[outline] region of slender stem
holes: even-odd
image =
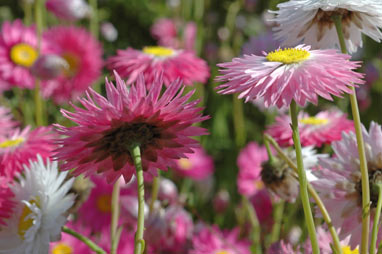
[[[269,142],[266,138],[264,138],[264,142],[266,149],[268,157],[268,159],[270,163],[274,162],[274,158],[270,147]]]
[[[361,254],[367,254],[368,248],[370,225],[370,191],[369,182],[368,169],[363,138],[362,133],[362,128],[356,95],[355,87],[351,87],[352,91],[350,95],[350,99],[352,112],[354,123],[359,155],[360,167],[361,174],[362,196],[362,231]],[[342,16],[336,15],[338,16],[333,17],[335,24],[337,33],[340,43],[342,53],[347,53],[347,51],[342,28]]]
[[[158,176],[155,177],[153,181],[152,188],[151,198],[149,206],[149,212],[150,216],[152,214],[154,210],[154,206],[155,202],[157,199],[159,190],[160,182],[160,172],[158,169],[157,172]]]
[[[278,204],[275,205],[274,216],[274,223],[271,234],[271,238],[270,243],[273,243],[279,240],[280,233],[282,220],[284,209],[285,202],[281,200]]]
[[[243,201],[245,207],[247,211],[248,217],[252,227],[253,238],[252,243],[252,254],[261,254],[262,252],[261,243],[260,239],[261,233],[260,225],[255,211],[252,205],[249,200],[245,197],[244,197]]]
[[[119,238],[117,234],[118,228],[118,224],[120,212],[119,198],[120,196],[120,183],[119,178],[114,184],[113,188],[111,204],[111,213],[112,213],[110,230],[111,238],[111,246],[112,246],[111,250],[111,254],[116,254],[116,253],[118,246]]]
[[[233,97],[233,117],[234,123],[236,146],[241,147],[245,144],[246,138],[246,131],[244,119],[243,104],[242,100],[238,99],[236,94],[234,94]]]
[[[298,173],[298,178],[300,186],[300,195],[302,202],[304,212],[305,216],[305,220],[307,224],[308,232],[310,237],[312,248],[312,253],[316,254],[320,253],[316,233],[313,216],[312,215],[307,188],[307,181],[303,163],[302,150],[300,140],[298,127],[297,108],[296,102],[293,100],[290,106],[290,111],[292,123],[292,128],[293,138],[296,154],[297,165]]]
[[[141,154],[139,145],[136,145],[131,148],[130,154],[132,155],[136,169],[137,184],[138,190],[138,215],[137,230],[135,236],[135,241],[134,254],[142,254],[144,250],[145,244],[143,237],[144,229],[144,185],[143,170],[141,158]]]
[[[313,187],[308,182],[308,191],[309,193],[315,201],[317,206],[319,208],[324,220],[328,227],[329,231],[331,234],[333,240],[334,248],[336,249],[336,253],[341,254],[342,254],[342,250],[338,235],[336,230],[333,225],[329,214],[326,209],[326,208],[323,203],[319,196]],[[272,137],[267,134],[265,134],[265,139],[269,141],[272,146],[274,147],[278,154],[288,165],[290,167],[297,173],[298,171],[297,167],[293,161],[286,155],[277,143]]]
[[[377,252],[375,250],[376,248],[378,234],[380,214],[381,214],[382,202],[382,184],[377,184],[378,192],[378,198],[377,205],[375,213],[372,231],[370,250],[370,254],[373,254]]]
[[[111,248],[111,253],[117,253],[118,245],[122,231],[123,231],[123,227],[121,225],[117,230],[115,235],[113,239],[112,237]]]
[[[97,0],[89,0],[89,4],[91,7],[92,11],[89,24],[89,28],[93,36],[97,39],[98,39],[99,31],[98,26],[99,28],[98,13],[98,5]]]
[[[23,1],[24,17],[24,24],[27,26],[31,25],[32,21],[32,5],[29,1],[25,0]]]
[[[79,240],[83,242],[92,250],[97,254],[107,254],[107,252],[105,251],[95,243],[91,240],[83,235],[65,226],[62,229],[62,231],[68,234],[73,236]]]

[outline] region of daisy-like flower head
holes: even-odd
[[[56,103],[67,103],[69,99],[73,99],[84,93],[87,88],[100,77],[103,63],[102,58],[103,51],[101,45],[89,32],[84,29],[73,26],[68,27],[58,26],[45,31],[43,37],[55,46],[54,53],[67,62],[67,68],[63,68],[61,75],[51,80],[45,81],[42,88],[44,96],[53,98]]]
[[[312,47],[322,49],[327,48],[340,47],[334,22],[332,18],[335,15],[342,15],[342,26],[347,47],[350,53],[357,51],[358,47],[362,47],[362,34],[367,35],[379,43],[382,38],[382,34],[380,30],[382,27],[382,2],[378,0],[366,0],[362,1],[350,0],[290,0],[290,1],[278,4],[279,10],[274,12],[278,15],[273,19],[279,24],[274,29],[276,32],[276,38],[284,40],[284,45],[291,46],[301,43],[312,45]]]
[[[53,156],[53,151],[56,147],[53,139],[57,137],[50,127],[40,127],[33,130],[32,131],[29,126],[22,130],[18,129],[13,130],[3,136],[0,136],[0,175],[11,178],[15,176],[15,174],[23,170],[23,164],[27,164],[30,160],[35,161],[38,153],[44,160]]]
[[[329,158],[320,158],[319,163],[322,169],[313,172],[319,179],[313,182],[314,186],[319,193],[332,219],[334,226],[340,230],[339,238],[343,239],[350,236],[350,245],[352,249],[356,248],[361,239],[362,217],[362,198],[361,177],[356,137],[354,132],[342,133],[342,140],[333,142],[332,147],[336,156]],[[373,187],[376,183],[381,182],[382,178],[382,133],[381,126],[372,122],[368,131],[363,127],[363,135],[365,144],[366,156],[368,167],[370,183],[371,219],[373,217],[377,203],[378,193]]]
[[[217,81],[227,81],[218,87],[220,93],[225,94],[240,93],[239,98],[246,98],[246,101],[252,101],[258,98],[264,98],[264,105],[267,107],[275,105],[279,108],[285,106],[289,106],[292,100],[296,101],[300,106],[304,106],[307,101],[317,104],[318,95],[328,100],[332,100],[331,95],[339,96],[343,93],[351,93],[349,86],[356,86],[356,84],[363,84],[362,74],[352,71],[360,66],[359,62],[349,61],[350,57],[349,55],[337,53],[336,50],[310,50],[310,46],[300,45],[294,48],[278,49],[263,56],[251,55],[245,55],[241,58],[235,58],[230,62],[217,65],[225,69],[220,70],[221,76],[217,76]]]
[[[192,240],[193,248],[188,252],[191,254],[250,254],[250,242],[247,240],[239,240],[239,229],[234,229],[231,231],[222,231],[216,227],[210,227],[212,228],[205,227],[199,232],[195,234]]]
[[[6,225],[4,219],[9,218],[12,212],[12,207],[13,209],[14,204],[12,200],[13,194],[9,187],[9,183],[10,181],[7,177],[0,176],[0,230],[2,225]]]
[[[161,96],[162,78],[158,77],[148,90],[141,75],[137,82],[128,89],[124,81],[115,73],[117,86],[106,80],[107,99],[103,97],[90,88],[86,97],[79,100],[85,108],[73,106],[76,112],[62,111],[63,115],[78,125],[73,127],[66,127],[57,125],[59,133],[66,136],[58,142],[62,145],[57,151],[57,158],[65,162],[62,168],[66,170],[76,169],[72,172],[76,175],[83,173],[90,175],[96,172],[104,174],[109,182],[114,182],[121,174],[128,183],[135,171],[133,160],[130,154],[130,150],[134,144],[140,144],[144,171],[154,173],[158,169],[166,170],[168,166],[175,167],[175,160],[186,157],[185,153],[192,153],[198,142],[189,136],[206,135],[206,129],[191,125],[209,118],[199,113],[201,109],[196,107],[198,101],[186,102],[193,95],[193,91],[182,97],[183,87],[180,81],[173,82]]]
[[[163,72],[163,79],[166,87],[179,78],[183,80],[184,84],[191,85],[195,82],[205,83],[209,76],[209,69],[206,62],[196,56],[193,52],[158,46],[150,46],[148,47],[144,47],[142,51],[129,48],[125,50],[118,50],[117,55],[109,58],[107,62],[107,67],[112,70],[114,69],[124,78],[128,78],[126,82],[128,84],[134,83],[137,79],[140,73],[143,73],[146,84],[151,85],[155,80],[157,73]]]
[[[38,160],[35,162],[30,161],[29,167],[25,166],[24,175],[19,177],[19,182],[16,182],[10,187],[14,194],[15,207],[11,218],[6,221],[7,227],[0,229],[0,239],[1,253],[12,254],[37,254],[48,253],[49,247],[49,242],[59,240],[61,232],[61,228],[66,222],[66,211],[74,204],[74,195],[67,194],[74,180],[72,179],[65,181],[68,172],[58,173],[57,162],[51,163],[48,158],[45,165],[42,158],[38,155]]]
[[[0,106],[0,127],[1,125],[0,132],[0,136],[6,135],[6,133],[10,132],[18,123],[12,119],[12,116],[10,110],[7,108]]]
[[[300,137],[302,146],[313,146],[320,147],[324,144],[329,144],[334,141],[340,140],[342,131],[348,132],[354,130],[354,126],[353,121],[347,119],[345,114],[337,110],[332,110],[330,111],[322,111],[314,116],[310,116],[304,112],[300,112],[298,116]],[[271,136],[282,146],[291,146],[295,143],[293,143],[290,115],[283,115],[276,118],[276,122],[268,127],[266,131]]]
[[[0,35],[0,80],[1,86],[7,86],[0,89],[3,90],[10,88],[10,86],[17,86],[23,88],[33,88],[35,83],[34,78],[28,69],[34,64],[38,57],[36,32],[34,27],[25,27],[20,20],[15,20],[13,23],[6,21],[2,24]],[[44,53],[50,52],[45,40],[42,40],[41,47],[41,52]]]

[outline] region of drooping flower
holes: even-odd
[[[199,113],[201,109],[196,107],[198,101],[186,102],[193,95],[193,91],[182,97],[183,87],[180,81],[173,82],[161,96],[162,80],[159,76],[147,91],[142,75],[137,82],[128,89],[125,82],[115,73],[117,86],[106,80],[107,99],[103,97],[90,88],[86,97],[79,100],[85,108],[74,107],[75,112],[62,110],[63,115],[78,125],[73,127],[66,127],[57,125],[59,133],[66,136],[58,142],[63,145],[57,150],[57,158],[65,162],[62,167],[63,170],[76,169],[72,172],[76,175],[83,173],[90,175],[96,172],[104,174],[109,182],[113,182],[122,175],[128,183],[135,171],[133,160],[129,150],[136,144],[140,144],[144,171],[156,174],[156,169],[166,170],[168,166],[175,166],[176,159],[186,157],[185,153],[191,153],[193,147],[197,147],[197,141],[189,137],[206,134],[206,129],[191,125],[209,118]]]
[[[239,229],[234,229],[230,231],[222,231],[216,227],[210,227],[212,228],[205,227],[200,232],[196,232],[192,240],[193,246],[189,253],[192,254],[250,254],[250,241],[246,240],[239,240]]]
[[[15,20],[13,23],[6,21],[2,24],[0,35],[0,83],[3,88],[0,88],[0,90],[4,90],[14,86],[30,89],[34,87],[35,81],[34,77],[30,73],[30,68],[38,58],[37,43],[37,38],[34,26],[30,27],[24,26],[20,20]],[[49,47],[45,40],[42,40],[41,45],[41,53],[44,54],[49,52]]]
[[[107,61],[107,67],[112,70],[114,69],[124,78],[128,78],[126,82],[128,84],[135,83],[140,73],[143,73],[146,84],[151,85],[155,80],[156,75],[163,72],[163,80],[166,86],[173,82],[179,78],[183,80],[184,84],[191,85],[195,82],[205,83],[209,76],[209,69],[206,62],[196,56],[193,52],[158,46],[152,46],[148,47],[144,47],[142,51],[129,48],[125,50],[118,50],[116,56],[110,57]]]
[[[331,110],[327,111],[322,111],[314,116],[310,116],[304,112],[300,112],[298,116],[300,138],[302,146],[313,146],[320,147],[324,144],[329,144],[334,141],[340,140],[342,131],[348,132],[354,130],[354,126],[353,121],[347,119],[346,114],[345,114],[338,110]],[[266,131],[270,135],[278,142],[280,146],[293,146],[293,142],[290,115],[283,115],[276,118],[275,123],[269,126]]]
[[[336,47],[340,47],[334,22],[332,18],[336,15],[342,15],[342,27],[347,48],[351,52],[355,52],[360,47],[362,47],[362,34],[366,35],[378,42],[382,40],[382,33],[380,30],[382,27],[382,3],[377,0],[367,0],[363,1],[347,0],[290,0],[290,1],[278,4],[279,10],[274,12],[278,15],[274,19],[278,25],[274,29],[276,32],[276,38],[284,40],[284,46],[293,46],[300,43],[308,44],[317,49],[323,49]]]
[[[74,195],[67,194],[74,180],[72,179],[65,181],[68,172],[58,173],[57,162],[50,162],[48,158],[46,165],[39,155],[36,162],[30,161],[29,167],[25,165],[24,176],[19,176],[19,182],[16,182],[10,187],[14,195],[15,208],[11,218],[6,221],[8,227],[0,228],[0,239],[1,253],[10,254],[35,254],[48,253],[50,242],[59,240],[61,232],[61,228],[66,222],[66,211],[71,207],[74,202]]]
[[[57,137],[50,127],[39,127],[33,130],[28,126],[22,130],[18,129],[13,130],[2,136],[0,136],[0,176],[5,176],[11,178],[15,176],[15,174],[23,170],[23,164],[27,164],[30,160],[35,161],[38,153],[44,160],[51,157],[56,146],[53,139]]]
[[[343,239],[350,236],[350,245],[353,250],[359,244],[361,239],[362,217],[362,198],[361,177],[356,137],[354,132],[342,133],[342,140],[333,142],[332,146],[335,156],[331,158],[321,158],[318,163],[322,169],[313,172],[319,178],[313,183],[330,215],[334,226],[340,230],[339,238]],[[370,183],[371,215],[371,223],[374,215],[378,197],[378,191],[374,190],[373,185],[381,181],[382,167],[382,130],[380,125],[372,122],[368,131],[363,127],[363,135],[365,144],[366,156],[368,167]]]
[[[18,123],[12,119],[12,116],[10,111],[8,108],[0,106],[0,127],[1,125],[0,132],[0,136],[6,135],[7,133],[11,132],[11,131]]]
[[[11,215],[14,204],[12,200],[13,196],[13,194],[9,187],[10,180],[6,177],[0,176],[0,229],[2,225],[6,225],[4,219],[9,218]]]
[[[81,19],[90,15],[91,13],[91,9],[87,2],[83,0],[47,0],[45,4],[46,8],[55,15],[59,18],[67,20],[72,21],[79,19]]]
[[[173,169],[175,169],[177,173],[184,177],[188,177],[194,180],[201,180],[205,179],[211,175],[214,171],[214,163],[212,157],[207,154],[201,146],[197,148],[193,148],[193,153],[185,155],[189,158],[182,158],[177,161],[177,166]]]
[[[100,44],[89,32],[84,29],[73,26],[68,27],[58,26],[45,31],[43,37],[55,46],[54,53],[59,56],[67,62],[68,68],[63,69],[60,75],[54,79],[45,81],[43,85],[43,93],[45,97],[52,97],[56,103],[67,103],[69,99],[74,99],[85,92],[88,87],[100,77],[103,63],[102,58],[102,48]]]
[[[255,100],[258,98],[264,98],[264,105],[267,107],[275,105],[279,108],[285,106],[289,106],[292,100],[296,101],[300,106],[304,106],[307,101],[317,104],[318,96],[332,101],[331,95],[340,97],[342,93],[351,93],[349,86],[356,86],[356,84],[363,84],[362,74],[354,72],[353,69],[359,67],[359,62],[355,62],[349,61],[350,56],[345,54],[340,54],[333,50],[310,50],[310,46],[300,45],[294,48],[280,49],[264,55],[266,56],[246,55],[241,58],[235,58],[230,62],[217,65],[225,69],[220,70],[222,75],[217,77],[218,81],[227,82],[217,87],[220,93],[225,94],[240,93],[239,98],[246,98],[246,102]]]

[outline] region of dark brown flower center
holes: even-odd
[[[282,165],[272,165],[271,163],[267,162],[266,162],[262,164],[262,168],[261,175],[262,180],[266,185],[277,184],[281,183],[284,180],[287,168],[279,167],[277,167]]]
[[[382,167],[372,164],[368,164],[370,193],[371,208],[376,208],[378,200],[378,191],[373,187],[378,183],[382,183]],[[356,185],[356,189],[359,194],[360,205],[361,203],[362,205],[362,185],[361,180],[359,180]]]

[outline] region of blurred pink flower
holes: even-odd
[[[184,177],[188,177],[194,180],[202,180],[208,177],[213,174],[214,170],[214,163],[212,157],[207,154],[202,147],[192,148],[193,152],[185,155],[189,158],[182,158],[176,161],[177,166],[173,169],[175,169],[177,173]]]
[[[273,38],[273,34],[271,31],[267,31],[256,36],[252,36],[248,39],[250,40],[244,44],[242,48],[242,52],[244,55],[248,55],[252,54],[257,55],[261,55],[263,51],[264,52],[270,52],[275,50],[280,47],[280,43]]]
[[[8,108],[0,106],[0,127],[1,125],[0,132],[0,136],[6,135],[7,133],[11,132],[12,129],[18,125],[18,123],[12,119],[12,115],[10,110]]]
[[[91,15],[91,9],[87,2],[83,0],[47,0],[45,4],[46,8],[55,15],[59,18],[67,20],[72,21],[83,18]]]
[[[259,222],[264,226],[271,226],[273,223],[272,213],[273,209],[272,200],[269,191],[265,188],[263,188],[253,195],[249,199],[255,209]]]
[[[167,203],[173,204],[177,202],[178,200],[178,191],[177,187],[174,182],[169,179],[162,177],[160,179],[158,194],[158,199],[162,201],[169,202]]]
[[[10,217],[14,206],[14,202],[11,197],[15,196],[9,187],[10,178],[4,177],[0,175],[0,227],[1,229],[1,225],[6,225],[6,222],[2,219],[6,219]]]
[[[293,250],[292,245],[281,240],[281,241],[272,244],[269,248],[267,252],[267,254],[302,254],[301,251],[297,250]],[[308,254],[310,253],[306,253],[304,254]]]

